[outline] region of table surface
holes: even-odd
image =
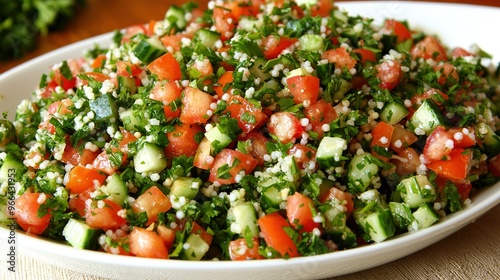
[[[499,204],[473,223],[465,227],[456,233],[433,245],[399,260],[368,270],[341,277],[338,279],[496,279],[500,279],[500,206]],[[37,48],[20,59],[0,62],[0,73],[35,57],[68,44],[87,38],[136,24],[147,22],[151,19],[162,19],[169,4],[179,4],[183,0],[163,1],[148,0],[134,1],[127,1],[125,6],[121,0],[108,0],[104,2],[96,0],[87,0],[87,5],[79,9],[76,16],[65,29],[58,31],[37,39]],[[20,254],[18,271],[8,277],[18,279],[100,279],[93,276],[79,274],[56,267],[39,260],[35,260]],[[433,2],[442,2],[486,5],[500,7],[500,0],[459,0],[455,1],[443,0]],[[110,7],[112,7],[112,13],[119,16],[110,16]],[[202,4],[207,0],[197,0]],[[5,274],[3,268],[1,274]]]

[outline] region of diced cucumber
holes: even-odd
[[[89,105],[91,110],[95,113],[95,121],[109,121],[112,119],[118,120],[118,112],[116,104],[114,98],[111,94],[103,94],[97,98],[89,101]],[[116,122],[111,122],[114,123]]]
[[[185,11],[180,7],[173,5],[167,10],[165,17],[165,19],[171,23],[176,25],[179,29],[183,29],[186,27],[186,23],[187,23],[184,16],[185,15]]]
[[[248,32],[252,32],[257,31],[263,26],[263,22],[265,22],[261,19],[259,19],[248,17],[240,17],[238,21],[238,29],[244,30]]]
[[[158,173],[167,167],[167,163],[166,158],[162,149],[154,144],[146,142],[138,151],[134,158],[134,167],[136,172],[141,173],[145,172],[146,173]]]
[[[303,34],[299,39],[300,47],[302,50],[309,51],[317,51],[322,50],[324,46],[323,39],[320,35],[314,34]]]
[[[343,159],[342,155],[343,151],[347,149],[347,143],[345,139],[338,137],[331,137],[325,136],[321,141],[318,147],[316,154],[316,158],[321,167],[326,168],[332,167],[334,166],[338,166],[340,161]]]
[[[195,39],[202,43],[205,46],[209,48],[214,48],[217,41],[220,40],[221,35],[218,32],[212,31],[208,29],[200,28],[195,34]]]
[[[264,58],[257,58],[249,69],[249,70],[254,76],[258,78],[262,81],[266,81],[270,79],[272,77],[269,71],[264,71],[263,68],[267,62]]]
[[[384,106],[380,114],[380,116],[381,120],[391,125],[394,125],[398,123],[403,119],[409,114],[409,110],[402,104],[396,101],[388,103]]]
[[[348,169],[348,174],[349,186],[352,192],[356,193],[360,193],[365,191],[374,181],[378,180],[378,176],[379,167],[375,164],[373,159],[373,155],[366,153],[354,155],[349,164]]]
[[[201,179],[200,178],[186,177],[176,178],[172,185],[170,189],[170,194],[173,195],[178,198],[179,197],[184,197],[187,199],[194,199],[198,193],[199,190],[203,183]]]
[[[409,178],[402,180],[397,187],[397,189],[403,201],[411,208],[416,208],[425,203],[432,202],[436,199],[436,192],[434,187],[427,177],[423,175],[416,175]]]
[[[139,110],[129,109],[125,111],[124,111],[119,114],[119,117],[122,122],[125,129],[131,132],[137,131],[139,127],[140,128],[144,128],[149,122],[148,121],[149,117],[146,110]]]
[[[208,250],[209,248],[209,244],[208,244],[202,239],[200,235],[192,233],[188,236],[188,237],[184,244],[183,257],[184,259],[191,260],[201,260],[202,258]]]
[[[94,250],[99,248],[98,239],[102,232],[101,229],[92,228],[85,223],[81,221],[71,218],[66,225],[63,230],[63,235],[68,243],[72,245],[73,247],[81,249],[89,249]]]
[[[297,68],[293,70],[292,70],[288,73],[287,78],[290,78],[296,76],[301,76],[308,75],[308,72],[303,68]]]
[[[150,37],[146,39],[141,39],[139,43],[135,47],[132,52],[139,59],[146,64],[150,63],[167,52],[165,47],[160,40],[156,37]]]
[[[390,203],[389,201],[389,206],[395,225],[399,230],[404,231],[408,230],[412,228],[412,224],[416,221],[411,211],[410,207],[404,203],[400,203],[391,201]]]
[[[258,237],[259,233],[257,222],[257,214],[253,205],[249,202],[240,202],[228,209],[227,218],[228,222],[230,225],[230,230],[244,237],[248,237],[247,234],[250,234],[251,237]]]
[[[476,132],[478,135],[482,140],[482,151],[490,158],[491,158],[500,153],[500,136],[496,134],[488,124],[483,123],[479,123],[476,127]]]
[[[15,142],[16,140],[16,131],[14,126],[13,123],[8,120],[4,119],[0,119],[0,147],[5,147],[8,143]]]
[[[346,80],[338,77],[340,84],[338,88],[335,92],[332,93],[332,101],[336,103],[337,103],[344,99],[345,97],[345,93],[346,93],[352,88],[352,84]]]
[[[425,135],[429,135],[437,126],[446,126],[443,116],[436,104],[430,99],[425,99],[422,103],[418,109],[414,113],[408,123],[408,129],[418,135],[422,135],[421,132],[425,132]]]
[[[101,187],[101,191],[105,194],[109,196],[108,199],[109,199],[123,207],[125,203],[125,201],[128,195],[128,189],[119,174],[116,173],[108,177],[107,181],[105,185]]]
[[[427,203],[425,203],[420,206],[417,210],[413,212],[413,216],[420,226],[420,228],[426,228],[430,226],[439,220],[439,216],[435,213],[434,209]]]
[[[260,200],[261,198],[261,204],[264,209],[268,209],[272,208],[274,209],[278,209],[280,208],[280,204],[284,202],[280,191],[274,187],[268,187],[262,194]]]
[[[392,216],[391,215],[391,210],[387,209],[378,208],[377,211],[371,212],[369,214],[356,217],[356,222],[363,228],[364,232],[368,234],[371,240],[375,242],[381,242],[395,234],[395,228]]]
[[[135,78],[132,77],[118,76],[118,87],[117,91],[121,93],[123,93],[124,92],[129,94],[130,95],[134,95],[137,91],[136,81]]]
[[[37,171],[37,177],[36,184],[39,186],[40,190],[46,193],[52,193],[56,192],[57,187],[62,186],[62,180],[65,173],[66,173],[64,169],[61,165],[49,164],[45,169]]]
[[[4,182],[15,182],[19,181],[22,175],[27,171],[27,167],[23,163],[21,159],[19,159],[11,153],[7,153],[7,154],[0,169],[0,185]]]
[[[226,134],[221,132],[219,125],[217,125],[205,132],[205,136],[209,141],[210,142],[212,147],[216,149],[222,149],[228,146],[232,141],[231,137]]]
[[[340,250],[346,249],[353,248],[357,246],[357,237],[355,233],[348,227],[346,227],[342,229],[326,229],[323,235],[325,238],[329,238],[330,239],[338,246]]]

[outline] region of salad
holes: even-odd
[[[29,100],[25,100],[17,107],[14,121],[0,118],[0,221],[7,224],[12,218],[25,232],[67,242],[74,247],[140,257],[193,260],[247,260],[318,255],[380,242],[399,234],[428,228],[446,215],[467,207],[475,190],[500,180],[500,147],[498,111],[500,107],[499,68],[485,64],[492,58],[477,46],[470,49],[444,47],[436,35],[412,29],[410,23],[387,18],[380,26],[372,19],[350,15],[327,0],[309,1],[210,1],[205,11],[190,3],[168,8],[165,19],[115,32],[111,46],[95,46],[78,59],[69,59],[51,67]]]

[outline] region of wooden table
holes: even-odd
[[[500,279],[500,204],[476,221],[446,239],[407,257],[373,269],[341,277],[341,279]],[[47,36],[38,38],[37,48],[22,58],[5,62],[0,62],[0,73],[5,71],[32,58],[65,45],[90,37],[132,25],[146,22],[151,19],[162,19],[169,4],[180,4],[181,0],[164,1],[152,0],[128,1],[112,0],[104,1],[94,0],[87,0],[87,5],[79,9],[78,13],[72,22],[63,30],[51,33]],[[14,275],[16,279],[99,279],[92,276],[76,274],[70,271],[62,270],[24,256],[20,256],[20,271]],[[500,7],[500,0],[461,0],[455,1],[443,0],[438,2],[447,2],[486,5]],[[207,0],[200,0],[203,4]]]

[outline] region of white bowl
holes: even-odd
[[[119,256],[93,251],[79,250],[63,244],[17,232],[17,250],[27,255],[67,269],[90,275],[116,279],[198,279],[202,277],[206,279],[301,279],[322,278],[342,275],[367,269],[384,264],[411,254],[436,242],[457,231],[473,221],[500,202],[500,183],[480,190],[472,198],[472,204],[460,212],[450,215],[431,227],[417,232],[404,234],[383,242],[349,250],[311,257],[302,257],[285,260],[272,260],[237,262],[221,261],[208,261],[198,262],[174,260],[161,260]],[[500,9],[470,5],[384,1],[368,2],[338,3],[341,8],[345,8],[351,13],[374,18],[381,23],[385,17],[408,20],[412,28],[420,28],[427,32],[437,34],[449,47],[460,46],[468,49],[474,42],[498,59],[500,55],[500,45],[492,29],[500,26]],[[51,65],[69,58],[79,57],[84,49],[91,48],[97,43],[106,46],[112,37],[111,33],[88,39],[43,55],[0,75],[0,112],[9,111],[9,116],[12,120],[17,104],[24,98],[28,98],[38,83],[42,74],[47,73]],[[11,233],[8,229],[0,227],[0,241]]]

